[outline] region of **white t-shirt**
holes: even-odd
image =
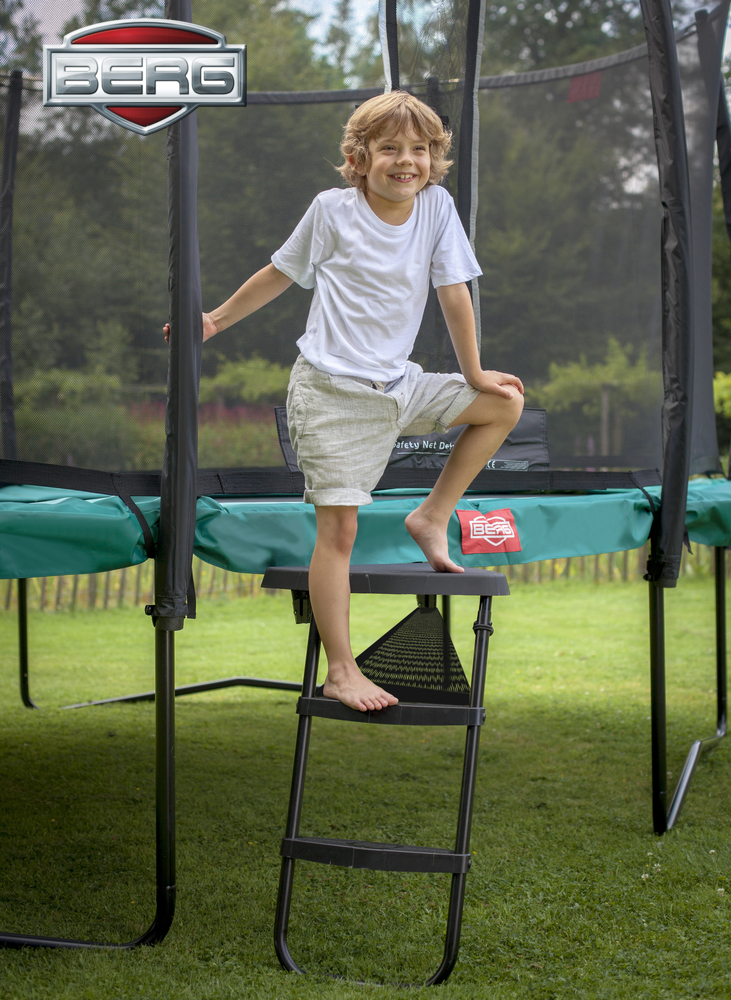
[[[276,268],[305,288],[315,288],[305,333],[297,342],[303,357],[318,369],[336,375],[347,375],[387,382],[402,376],[419,328],[427,298],[429,278],[435,287],[466,282],[481,274],[450,195],[442,186],[430,185],[418,192],[410,218],[401,226],[392,226],[378,219],[359,188],[333,189],[319,193],[288,241],[271,258]]]

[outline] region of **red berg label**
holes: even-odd
[[[463,554],[491,553],[521,551],[522,547],[511,509],[505,508],[484,514],[478,511],[457,510],[461,528],[461,545]]]

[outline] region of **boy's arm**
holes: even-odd
[[[499,395],[509,399],[513,397],[513,387],[523,395],[524,389],[520,379],[510,374],[482,369],[476,339],[476,333],[472,299],[466,283],[437,287],[437,294],[447,325],[462,373],[469,384],[480,391]]]
[[[251,277],[225,302],[210,313],[203,313],[203,338],[204,342],[267,304],[282,293],[293,283],[291,279],[276,268],[270,263]],[[169,324],[164,325],[165,340],[169,339]]]
[[[256,311],[280,295],[294,282],[270,263],[251,277],[225,302],[210,313],[204,314],[204,326],[203,337],[204,341],[227,328]]]

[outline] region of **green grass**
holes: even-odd
[[[461,952],[455,972],[438,997],[509,999],[731,998],[728,969],[731,892],[731,839],[728,826],[731,760],[724,746],[701,760],[677,828],[660,840],[651,831],[646,589],[642,584],[557,582],[545,586],[514,584],[511,598],[496,600],[473,834],[474,865],[468,881]],[[272,946],[273,914],[296,723],[293,695],[236,688],[177,701],[178,836],[178,911],[172,930],[162,945],[128,953],[0,951],[0,998],[120,998],[385,998],[428,995],[428,991],[339,981],[326,973],[374,982],[422,982],[439,965],[448,887],[446,877],[360,872],[299,863],[289,937],[294,957],[313,974],[303,979],[280,971]],[[152,687],[152,628],[139,609],[31,616],[31,689],[44,711],[28,712],[18,703],[14,616],[0,612],[3,660],[0,788],[2,792],[0,925],[7,930],[115,940],[133,938],[149,923],[154,910],[153,707],[145,704],[61,712],[62,704]],[[451,846],[464,735],[458,730],[360,727],[316,720],[302,833]],[[240,674],[299,679],[307,629],[294,626],[287,597],[261,595],[255,599],[203,601],[200,618],[177,636],[178,682]],[[676,779],[691,739],[711,734],[715,724],[712,582],[696,578],[667,593],[669,768]],[[409,598],[354,598],[355,645],[362,648],[410,609]],[[474,601],[457,600],[453,632],[462,661],[469,665]]]

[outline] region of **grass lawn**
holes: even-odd
[[[731,998],[731,839],[728,822],[731,756],[723,745],[701,760],[678,825],[662,840],[652,835],[650,800],[649,691],[646,585],[560,581],[541,585],[514,583],[511,598],[496,599],[473,833],[474,865],[468,881],[460,959],[450,981],[435,995],[459,1000]],[[293,694],[236,688],[177,701],[178,911],[171,932],[160,946],[129,952],[0,951],[0,998],[207,1000],[215,998],[400,998],[430,995],[428,990],[374,984],[423,982],[440,962],[449,877],[362,872],[298,863],[290,936],[293,956],[313,974],[303,978],[281,972],[272,945],[273,915],[296,724]],[[14,615],[1,611],[2,661],[0,926],[10,931],[125,941],[149,925],[154,909],[153,706],[147,704],[61,711],[59,705],[152,688],[153,629],[139,608],[31,615],[31,689],[44,711],[25,711],[18,698]],[[302,834],[452,846],[463,739],[462,730],[351,726],[317,719],[314,731]],[[307,629],[293,625],[288,594],[202,601],[200,617],[177,636],[178,682],[242,674],[299,679]],[[668,759],[674,782],[692,738],[710,735],[715,726],[712,580],[696,577],[666,595],[668,638]],[[412,607],[410,598],[354,598],[354,644],[362,649]],[[463,663],[469,665],[475,600],[455,600],[453,635]]]

